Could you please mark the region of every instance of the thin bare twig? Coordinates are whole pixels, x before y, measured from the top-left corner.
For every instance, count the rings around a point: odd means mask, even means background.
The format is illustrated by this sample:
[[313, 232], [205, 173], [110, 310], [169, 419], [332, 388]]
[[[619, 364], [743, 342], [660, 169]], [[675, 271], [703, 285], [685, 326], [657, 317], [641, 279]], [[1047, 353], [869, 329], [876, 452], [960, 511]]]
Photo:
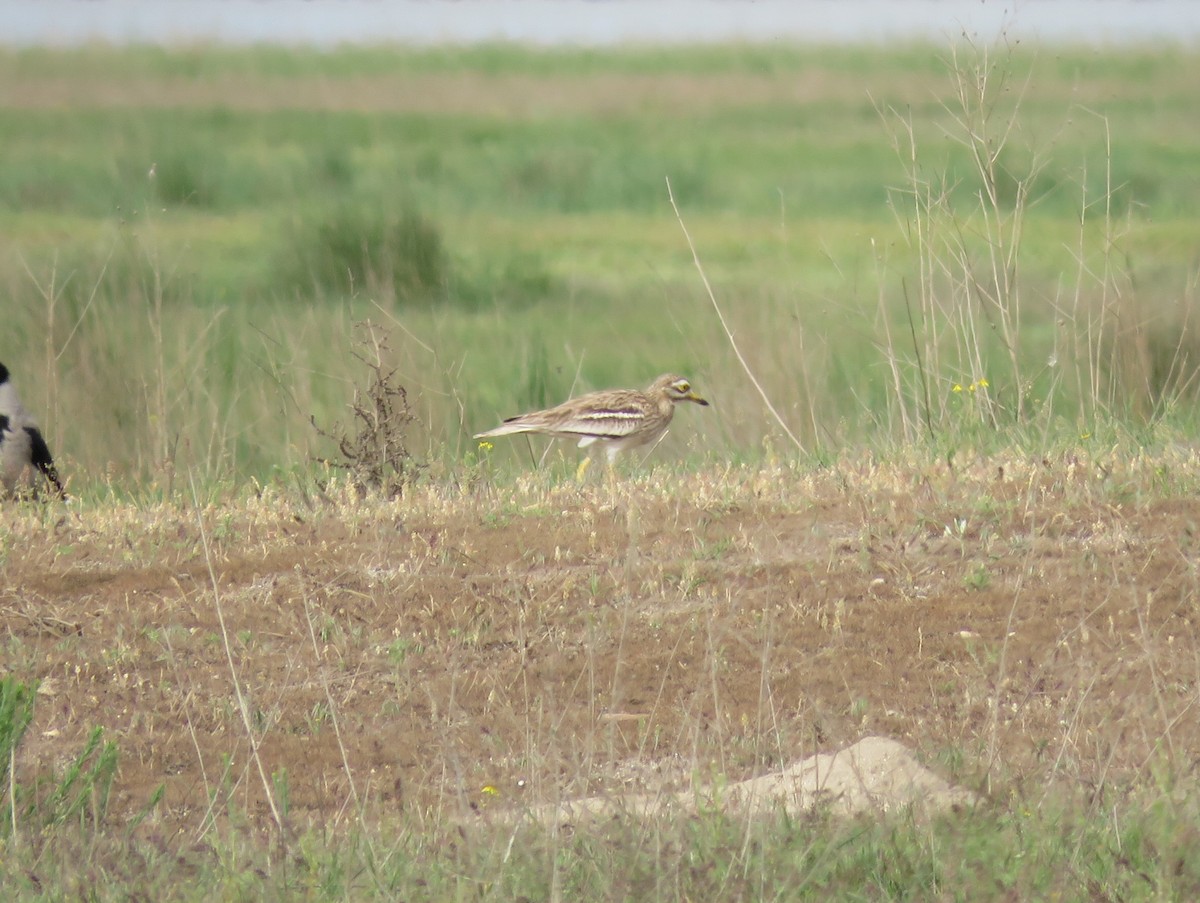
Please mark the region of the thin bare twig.
[[696, 268], [719, 320], [725, 335], [740, 364], [779, 426], [795, 446], [802, 452], [806, 450], [803, 444], [787, 425], [770, 400], [761, 384], [756, 377], [737, 344], [705, 273], [696, 249], [675, 200], [669, 178], [665, 177], [669, 199], [693, 257]]
[[337, 715], [337, 707], [330, 689], [328, 677], [323, 668], [319, 667], [322, 662], [322, 652], [316, 636], [313, 611], [306, 584], [301, 576], [301, 591], [304, 604], [306, 622], [311, 643], [318, 665], [317, 670], [329, 708], [329, 715], [347, 779], [351, 798], [354, 803], [364, 841], [370, 854], [369, 865], [375, 877], [376, 854], [367, 825], [365, 807], [357, 789], [350, 762]]
[[232, 652], [220, 597], [220, 588], [214, 565], [208, 534], [204, 524], [194, 479], [189, 477], [190, 484], [205, 561], [212, 587], [214, 607], [218, 618], [223, 645], [240, 714], [250, 745], [251, 754], [260, 776], [264, 793], [273, 818], [282, 836], [284, 830], [283, 819], [276, 804], [268, 777], [259, 752], [259, 743], [251, 723], [248, 704], [239, 680]]

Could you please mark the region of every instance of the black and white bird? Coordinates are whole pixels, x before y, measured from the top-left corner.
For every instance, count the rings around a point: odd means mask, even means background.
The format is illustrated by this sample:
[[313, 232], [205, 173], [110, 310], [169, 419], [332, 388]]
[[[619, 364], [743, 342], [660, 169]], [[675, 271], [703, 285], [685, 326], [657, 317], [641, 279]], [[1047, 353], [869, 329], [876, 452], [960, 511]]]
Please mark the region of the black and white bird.
[[66, 494], [48, 447], [34, 420], [27, 414], [11, 381], [8, 369], [0, 363], [0, 480], [8, 494], [14, 494], [25, 479], [30, 468], [34, 468], [42, 473], [60, 498], [65, 498]]

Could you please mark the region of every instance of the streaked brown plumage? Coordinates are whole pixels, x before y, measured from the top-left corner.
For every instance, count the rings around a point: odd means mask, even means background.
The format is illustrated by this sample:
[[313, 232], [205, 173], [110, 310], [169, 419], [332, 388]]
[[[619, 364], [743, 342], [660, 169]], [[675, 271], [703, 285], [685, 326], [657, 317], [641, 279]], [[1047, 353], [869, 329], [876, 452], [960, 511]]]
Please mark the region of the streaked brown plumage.
[[621, 451], [655, 442], [665, 433], [673, 417], [675, 405], [684, 400], [707, 406], [708, 402], [694, 392], [688, 380], [675, 374], [666, 374], [655, 380], [645, 391], [618, 389], [588, 393], [549, 409], [527, 413], [508, 419], [499, 427], [476, 435], [477, 440], [519, 433], [538, 433], [558, 438], [578, 438], [580, 448], [600, 442], [611, 464]]

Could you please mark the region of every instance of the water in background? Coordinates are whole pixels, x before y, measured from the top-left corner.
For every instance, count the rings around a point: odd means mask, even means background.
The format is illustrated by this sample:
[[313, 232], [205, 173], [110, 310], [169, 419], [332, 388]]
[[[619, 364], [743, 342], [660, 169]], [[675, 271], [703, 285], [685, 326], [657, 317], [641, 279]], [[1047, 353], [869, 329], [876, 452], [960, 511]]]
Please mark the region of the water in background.
[[1200, 2], [1193, 0], [870, 0], [0, 0], [0, 45], [76, 45], [94, 40], [117, 44], [271, 43], [330, 47], [345, 43], [467, 43], [502, 40], [546, 45], [780, 40], [834, 43], [956, 38], [964, 33], [989, 40], [1004, 32], [1014, 39], [1070, 44], [1195, 43], [1200, 36]]

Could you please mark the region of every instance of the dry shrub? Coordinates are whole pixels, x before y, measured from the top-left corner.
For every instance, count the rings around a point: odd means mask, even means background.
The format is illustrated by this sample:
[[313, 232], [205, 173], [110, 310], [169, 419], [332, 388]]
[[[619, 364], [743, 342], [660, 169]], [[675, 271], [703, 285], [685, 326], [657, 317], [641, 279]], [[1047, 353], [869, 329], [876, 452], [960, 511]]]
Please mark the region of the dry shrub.
[[353, 355], [368, 369], [366, 388], [356, 385], [351, 403], [352, 425], [349, 429], [336, 424], [329, 430], [322, 428], [312, 416], [311, 423], [319, 435], [336, 443], [341, 459], [337, 461], [319, 459], [321, 463], [346, 472], [361, 496], [375, 491], [389, 498], [399, 497], [427, 465], [416, 461], [408, 447], [407, 432], [418, 420], [409, 403], [406, 388], [396, 381], [396, 370], [383, 363], [389, 350], [387, 337], [380, 334], [369, 321], [357, 326], [363, 334]]

